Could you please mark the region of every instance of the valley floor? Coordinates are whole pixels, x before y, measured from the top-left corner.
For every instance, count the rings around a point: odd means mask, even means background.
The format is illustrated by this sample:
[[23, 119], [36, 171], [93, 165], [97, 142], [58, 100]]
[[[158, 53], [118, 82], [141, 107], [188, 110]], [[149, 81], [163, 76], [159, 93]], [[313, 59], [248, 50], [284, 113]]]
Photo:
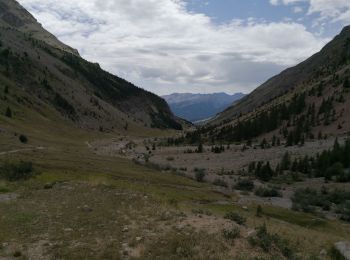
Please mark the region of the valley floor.
[[[240, 166], [244, 166], [250, 157], [276, 156], [277, 151], [271, 150], [267, 153], [258, 149], [242, 152], [240, 146], [233, 146], [223, 154], [206, 153], [202, 154], [185, 154], [186, 147], [171, 148], [161, 147], [152, 148], [153, 138], [140, 138], [82, 135], [78, 137], [46, 142], [38, 140], [26, 145], [12, 145], [13, 140], [2, 134], [0, 160], [10, 161], [19, 160], [32, 161], [40, 174], [30, 180], [15, 182], [0, 181], [0, 259], [192, 259], [268, 259], [332, 259], [327, 255], [335, 242], [350, 239], [350, 227], [347, 223], [289, 210], [289, 206], [262, 199], [236, 191], [192, 180], [194, 167], [208, 167], [207, 181], [220, 176], [221, 167], [236, 172], [231, 176], [224, 176], [228, 181], [235, 178]], [[269, 234], [278, 234], [267, 248], [263, 247], [256, 229], [265, 224]], [[231, 211], [245, 220], [241, 223], [223, 217]], [[170, 170], [154, 167], [158, 164], [171, 165]], [[312, 149], [313, 144], [308, 144], [303, 148], [294, 150], [301, 152], [305, 149]], [[262, 204], [262, 212], [257, 216], [257, 206]], [[303, 181], [291, 187], [310, 184]], [[146, 158], [154, 165], [143, 165]], [[319, 149], [327, 148], [328, 142], [324, 142]], [[287, 187], [284, 192], [285, 199], [290, 191]], [[316, 185], [322, 185], [316, 180], [311, 180]], [[220, 160], [228, 162], [223, 164]]]

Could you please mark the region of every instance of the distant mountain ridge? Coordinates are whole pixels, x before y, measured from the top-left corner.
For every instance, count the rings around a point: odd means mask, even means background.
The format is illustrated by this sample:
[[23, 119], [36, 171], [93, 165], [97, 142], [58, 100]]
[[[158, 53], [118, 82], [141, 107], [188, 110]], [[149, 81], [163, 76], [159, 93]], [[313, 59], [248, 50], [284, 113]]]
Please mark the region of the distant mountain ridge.
[[194, 122], [210, 118], [221, 112], [246, 95], [242, 93], [238, 93], [231, 95], [224, 93], [201, 94], [185, 93], [173, 93], [173, 94], [162, 96], [166, 100], [174, 114], [179, 117], [183, 118], [189, 121]]

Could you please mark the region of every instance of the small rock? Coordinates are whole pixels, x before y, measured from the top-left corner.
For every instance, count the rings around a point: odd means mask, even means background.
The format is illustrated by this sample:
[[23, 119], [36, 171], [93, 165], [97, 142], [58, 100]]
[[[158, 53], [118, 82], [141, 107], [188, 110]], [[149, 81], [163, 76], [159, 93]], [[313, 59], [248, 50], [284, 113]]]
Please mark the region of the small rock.
[[247, 232], [247, 237], [251, 237], [256, 235], [256, 230], [254, 229], [250, 230]]
[[52, 189], [54, 187], [54, 183], [47, 183], [44, 185], [44, 189]]
[[94, 210], [86, 205], [84, 205], [84, 207], [82, 209], [84, 212], [89, 213], [93, 211]]
[[246, 206], [242, 206], [242, 209], [247, 210], [248, 210], [248, 207]]
[[128, 232], [129, 230], [129, 228], [128, 227], [124, 227], [122, 231], [123, 232]]
[[136, 237], [135, 241], [136, 239], [136, 242], [139, 242], [143, 240], [143, 238], [141, 237]]
[[67, 232], [72, 232], [74, 230], [71, 228], [65, 228], [64, 231]]
[[324, 249], [323, 248], [320, 252], [320, 257], [326, 257], [327, 255], [327, 251]]

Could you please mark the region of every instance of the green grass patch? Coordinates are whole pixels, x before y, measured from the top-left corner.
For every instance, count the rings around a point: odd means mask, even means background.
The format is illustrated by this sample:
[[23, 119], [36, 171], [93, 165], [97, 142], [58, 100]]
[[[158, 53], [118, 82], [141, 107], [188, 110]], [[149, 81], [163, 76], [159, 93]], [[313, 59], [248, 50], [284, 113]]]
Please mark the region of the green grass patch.
[[264, 206], [263, 208], [263, 212], [262, 214], [266, 216], [284, 221], [289, 223], [298, 225], [307, 228], [325, 229], [330, 228], [330, 226], [326, 220], [318, 218], [310, 214], [301, 213], [281, 208], [269, 207]]
[[2, 186], [0, 186], [0, 193], [7, 193], [11, 191], [8, 187]]

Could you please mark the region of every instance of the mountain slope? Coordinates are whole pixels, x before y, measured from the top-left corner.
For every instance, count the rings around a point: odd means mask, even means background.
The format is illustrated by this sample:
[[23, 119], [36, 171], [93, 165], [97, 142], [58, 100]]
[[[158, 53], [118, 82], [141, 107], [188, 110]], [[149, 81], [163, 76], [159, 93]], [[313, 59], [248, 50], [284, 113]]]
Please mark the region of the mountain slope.
[[[0, 55], [0, 78], [4, 88], [9, 89], [6, 104], [4, 103], [1, 110], [18, 107], [18, 111], [14, 111], [14, 119], [27, 109], [35, 109], [39, 114], [46, 113], [40, 109], [43, 103], [57, 112], [63, 117], [73, 122], [81, 128], [109, 131], [116, 129], [126, 129], [131, 125], [136, 125], [144, 127], [171, 128], [181, 129], [178, 119], [172, 114], [166, 102], [157, 96], [137, 87], [130, 83], [101, 69], [99, 65], [91, 63], [81, 58], [75, 50], [58, 41], [55, 37], [44, 30], [26, 10], [13, 0], [8, 1], [0, 0], [0, 38], [1, 42]], [[23, 96], [27, 96], [25, 100], [19, 101]]]
[[343, 28], [341, 33], [337, 36], [318, 53], [296, 66], [288, 69], [276, 76], [270, 79], [240, 101], [235, 104], [219, 115], [213, 122], [214, 125], [230, 119], [242, 113], [250, 112], [273, 99], [284, 94], [289, 91], [300, 86], [305, 86], [335, 72], [337, 70], [350, 58], [350, 40], [348, 40], [350, 36], [350, 26]]
[[192, 142], [206, 141], [217, 142], [236, 142], [258, 140], [267, 145], [303, 145], [306, 140], [324, 139], [330, 136], [338, 137], [350, 133], [350, 26], [343, 28], [340, 34], [324, 47], [320, 52], [298, 65], [285, 71], [269, 80], [250, 94], [220, 114], [201, 128], [194, 132], [187, 135], [187, 141]]
[[30, 34], [34, 38], [38, 40], [44, 41], [48, 44], [54, 47], [76, 55], [79, 55], [78, 51], [66, 45], [61, 42], [53, 35], [46, 31], [28, 11], [23, 8], [20, 4], [15, 1], [11, 0], [0, 0], [0, 25], [4, 27], [8, 27], [13, 28], [24, 33]]
[[202, 94], [180, 93], [176, 93], [164, 96], [162, 97], [166, 100], [174, 114], [189, 121], [195, 122], [196, 121], [207, 119], [214, 116], [218, 113], [222, 111], [244, 96], [245, 95], [241, 93], [237, 93], [233, 95], [229, 95], [225, 93]]

